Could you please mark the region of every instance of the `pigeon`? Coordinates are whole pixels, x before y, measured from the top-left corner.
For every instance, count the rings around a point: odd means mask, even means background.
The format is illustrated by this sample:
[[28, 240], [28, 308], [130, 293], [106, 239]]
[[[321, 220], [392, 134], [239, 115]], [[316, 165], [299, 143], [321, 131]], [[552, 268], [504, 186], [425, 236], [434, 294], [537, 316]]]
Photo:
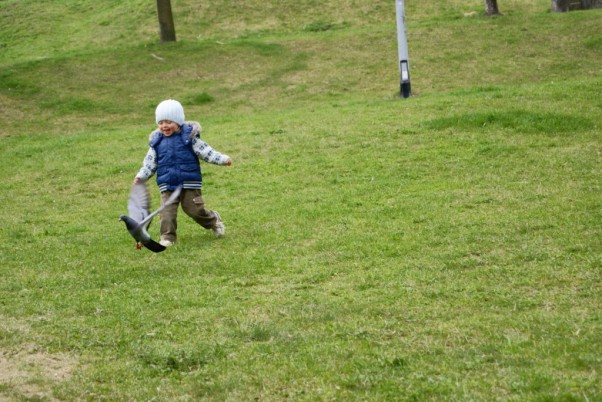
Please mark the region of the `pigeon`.
[[151, 213], [149, 212], [150, 206], [150, 196], [147, 188], [144, 183], [138, 183], [133, 185], [128, 202], [128, 210], [129, 216], [125, 215], [120, 215], [120, 220], [124, 222], [128, 231], [137, 242], [136, 248], [140, 250], [143, 246], [156, 253], [164, 251], [166, 247], [153, 240], [147, 231], [152, 219], [166, 207], [176, 201], [180, 194], [181, 190], [181, 186], [176, 189], [165, 203], [155, 211]]

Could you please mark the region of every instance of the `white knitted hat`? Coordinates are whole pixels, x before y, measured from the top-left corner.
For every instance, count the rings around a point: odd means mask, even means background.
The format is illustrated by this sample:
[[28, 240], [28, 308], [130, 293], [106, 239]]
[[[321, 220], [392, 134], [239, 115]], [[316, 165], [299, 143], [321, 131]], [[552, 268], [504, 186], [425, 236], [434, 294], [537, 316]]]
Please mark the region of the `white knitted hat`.
[[155, 112], [156, 118], [156, 124], [163, 120], [168, 120], [178, 124], [179, 126], [183, 125], [185, 121], [185, 117], [184, 112], [182, 105], [178, 101], [171, 99], [162, 101], [157, 107]]

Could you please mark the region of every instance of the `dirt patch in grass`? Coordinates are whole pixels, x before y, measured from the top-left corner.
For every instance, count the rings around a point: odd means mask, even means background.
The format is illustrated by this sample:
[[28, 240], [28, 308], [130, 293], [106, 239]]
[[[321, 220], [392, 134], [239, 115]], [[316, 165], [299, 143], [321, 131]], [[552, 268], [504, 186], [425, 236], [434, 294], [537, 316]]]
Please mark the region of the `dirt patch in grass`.
[[[16, 348], [10, 348], [0, 347], [0, 402], [5, 401], [23, 399], [55, 400], [52, 394], [53, 386], [69, 379], [78, 363], [77, 359], [65, 353], [49, 353], [32, 344], [23, 344]], [[30, 330], [26, 324], [7, 320], [9, 326], [8, 330], [12, 332], [16, 331], [22, 334], [28, 333]]]
[[69, 379], [77, 362], [71, 356], [64, 354], [51, 354], [37, 351], [32, 346], [17, 353], [0, 351], [0, 401], [9, 396], [31, 398], [41, 398], [45, 400], [53, 400], [52, 393], [52, 388], [55, 384]]
[[0, 402], [6, 397], [27, 398], [41, 398], [45, 400], [55, 400], [52, 396], [52, 386], [70, 378], [73, 370], [77, 363], [75, 359], [68, 355], [59, 353], [52, 354], [36, 351], [34, 347], [30, 347], [17, 353], [0, 351]]

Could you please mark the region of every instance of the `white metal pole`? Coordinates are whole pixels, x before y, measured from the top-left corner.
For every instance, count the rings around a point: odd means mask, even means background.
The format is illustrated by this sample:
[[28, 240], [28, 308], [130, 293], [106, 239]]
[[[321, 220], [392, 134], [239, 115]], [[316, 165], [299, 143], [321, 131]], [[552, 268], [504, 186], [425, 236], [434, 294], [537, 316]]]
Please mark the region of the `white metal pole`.
[[405, 19], [404, 0], [396, 0], [397, 33], [398, 35], [398, 56], [399, 62], [400, 84], [400, 95], [405, 98], [407, 98], [411, 95], [410, 74], [409, 58], [408, 53], [407, 37], [405, 23]]

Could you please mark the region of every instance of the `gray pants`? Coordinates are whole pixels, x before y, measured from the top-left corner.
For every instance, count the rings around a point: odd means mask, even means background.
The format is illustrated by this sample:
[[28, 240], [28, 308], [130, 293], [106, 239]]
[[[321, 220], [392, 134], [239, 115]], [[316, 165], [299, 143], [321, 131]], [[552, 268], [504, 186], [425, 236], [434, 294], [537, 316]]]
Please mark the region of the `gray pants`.
[[[161, 240], [167, 240], [175, 242], [177, 237], [176, 233], [177, 229], [177, 218], [178, 206], [181, 204], [183, 211], [201, 226], [207, 229], [213, 228], [217, 221], [217, 216], [213, 211], [206, 208], [205, 203], [200, 190], [190, 189], [183, 189], [180, 195], [179, 200], [168, 206], [160, 213], [160, 228]], [[166, 191], [161, 193], [161, 204], [163, 205], [172, 193], [171, 191]]]

